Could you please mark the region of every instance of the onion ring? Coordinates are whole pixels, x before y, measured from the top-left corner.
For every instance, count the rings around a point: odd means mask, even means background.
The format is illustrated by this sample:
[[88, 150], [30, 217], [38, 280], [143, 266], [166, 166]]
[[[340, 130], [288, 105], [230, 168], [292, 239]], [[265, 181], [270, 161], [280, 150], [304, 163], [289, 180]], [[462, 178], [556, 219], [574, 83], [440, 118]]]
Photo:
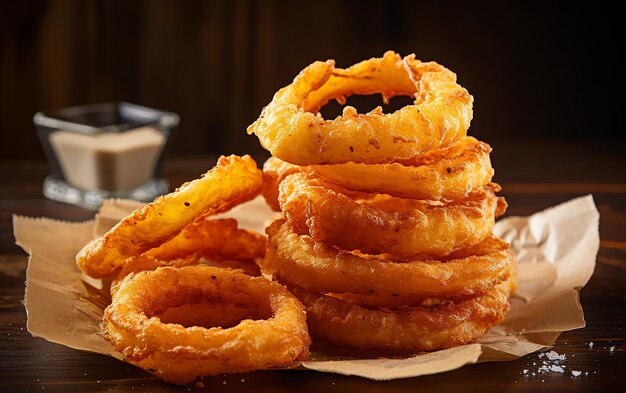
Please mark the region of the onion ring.
[[214, 261], [233, 260], [251, 262], [264, 256], [266, 248], [266, 237], [258, 233], [238, 228], [237, 220], [230, 218], [225, 219], [201, 219], [188, 224], [177, 236], [156, 248], [150, 250], [143, 254], [160, 260], [167, 261], [184, 258], [190, 258], [194, 259], [203, 258]]
[[356, 305], [367, 308], [378, 308], [392, 310], [409, 307], [430, 307], [451, 301], [459, 301], [468, 299], [468, 297], [452, 298], [428, 298], [408, 296], [378, 295], [368, 295], [348, 293], [327, 293], [326, 296], [332, 297], [347, 303]]
[[159, 267], [170, 266], [179, 267], [197, 264], [203, 261], [208, 265], [233, 269], [240, 269], [246, 274], [254, 276], [260, 276], [260, 270], [255, 260], [264, 256], [267, 242], [264, 235], [238, 228], [237, 220], [231, 218], [223, 219], [205, 219], [191, 222], [176, 237], [156, 248], [150, 250], [139, 256], [130, 257], [126, 260], [116, 278], [111, 284], [111, 293], [114, 294], [117, 290], [119, 283], [125, 276], [142, 271], [155, 270]]
[[307, 167], [307, 171], [331, 183], [337, 184], [356, 191], [387, 194], [404, 198], [438, 200], [445, 199], [452, 200], [462, 198], [473, 192], [477, 192], [490, 182], [494, 173], [489, 156], [492, 149], [489, 145], [472, 137], [464, 137], [447, 149], [434, 150], [408, 161], [397, 163], [374, 165], [355, 163], [350, 163], [335, 165], [315, 165]]
[[432, 151], [403, 163], [379, 164], [375, 165], [354, 163], [331, 165], [314, 165], [302, 167], [290, 164], [272, 156], [263, 165], [263, 194], [268, 205], [275, 211], [280, 211], [278, 200], [278, 186], [287, 175], [304, 171], [314, 177], [318, 177], [327, 182], [342, 186], [350, 190], [369, 193], [382, 193], [404, 198], [436, 200], [453, 200], [466, 197], [468, 194], [482, 190], [491, 180], [494, 173], [489, 156], [491, 149], [489, 145], [472, 137], [464, 137], [449, 148]]
[[441, 298], [471, 296], [482, 293], [508, 278], [513, 264], [513, 257], [506, 242], [494, 237], [488, 237], [475, 246], [455, 252], [444, 258], [419, 260], [408, 262], [395, 262], [382, 256], [365, 256], [350, 252], [337, 250], [322, 243], [316, 243], [307, 235], [298, 236], [282, 218], [271, 224], [266, 230], [268, 236], [268, 249], [265, 258], [260, 262], [263, 273], [275, 275], [282, 280], [309, 291], [332, 293], [382, 294], [421, 297], [437, 297]]
[[502, 321], [509, 308], [508, 297], [515, 284], [514, 279], [510, 279], [476, 297], [456, 303], [448, 301], [431, 307], [412, 307], [395, 310], [367, 308], [344, 302], [335, 298], [306, 291], [299, 288], [290, 288], [306, 307], [308, 327], [311, 333], [338, 344], [351, 346], [363, 349], [374, 348], [396, 350], [425, 351], [434, 351], [468, 343], [482, 336], [493, 326]]
[[[302, 304], [280, 284], [271, 282], [262, 277], [251, 277], [237, 271], [199, 265], [176, 268], [165, 267], [126, 276], [121, 283], [112, 303], [104, 312], [103, 325], [106, 337], [113, 345], [131, 363], [152, 372], [167, 382], [185, 384], [193, 381], [196, 377], [227, 372], [244, 372], [272, 367], [282, 367], [307, 356], [310, 339], [306, 325], [306, 316]], [[187, 328], [177, 323], [164, 323], [157, 317], [168, 309], [202, 302], [221, 303], [250, 306], [261, 320], [244, 319], [232, 328], [192, 326]]]
[[263, 180], [262, 193], [266, 202], [271, 209], [277, 212], [281, 211], [280, 205], [278, 200], [279, 196], [279, 186], [286, 176], [296, 173], [301, 172], [303, 167], [297, 166], [283, 161], [275, 157], [271, 157], [266, 160], [263, 166]]
[[384, 196], [370, 200], [359, 201], [352, 198], [342, 189], [300, 173], [288, 176], [280, 185], [280, 206], [289, 223], [298, 235], [310, 235], [314, 241], [337, 247], [344, 250], [358, 250], [367, 254], [391, 253], [397, 260], [408, 261], [420, 254], [435, 255], [447, 255], [459, 249], [473, 246], [489, 235], [494, 224], [495, 216], [503, 213], [506, 207], [504, 198], [495, 196], [494, 189], [499, 190], [497, 185], [488, 186], [482, 192], [471, 195], [465, 199], [446, 204]]
[[[377, 308], [387, 310], [395, 310], [416, 307], [431, 307], [450, 302], [458, 303], [471, 298], [466, 296], [449, 298], [433, 297], [427, 297], [429, 298], [410, 296], [388, 295], [369, 295], [349, 293], [327, 293], [326, 295], [340, 300], [346, 303], [357, 305], [366, 308]], [[518, 277], [517, 264], [514, 262], [508, 281], [510, 285], [510, 292], [512, 292], [517, 288]]]
[[110, 230], [104, 237], [90, 242], [76, 255], [76, 261], [79, 268], [91, 277], [98, 278], [113, 275], [124, 263], [127, 257], [139, 255], [173, 238], [188, 224], [200, 217], [214, 214], [228, 210], [232, 207], [255, 197], [260, 191], [262, 183], [262, 174], [251, 157], [222, 156], [215, 167], [206, 173], [203, 177], [184, 184], [174, 192], [158, 198], [153, 202], [135, 211]]
[[[356, 162], [379, 164], [410, 159], [433, 149], [444, 148], [465, 135], [471, 121], [473, 98], [465, 89], [456, 83], [456, 74], [434, 62], [419, 62], [413, 54], [402, 58], [390, 50], [381, 58], [373, 58], [354, 65], [347, 69], [335, 68], [334, 61], [316, 62], [307, 67], [295, 78], [293, 83], [279, 90], [271, 101], [263, 110], [258, 120], [248, 127], [248, 133], [257, 135], [263, 147], [282, 160], [298, 165], [333, 164]], [[345, 103], [345, 96], [356, 94], [366, 95], [381, 93], [385, 101], [389, 98], [400, 95], [415, 96], [414, 105], [407, 106], [391, 114], [384, 115], [379, 108], [367, 114], [358, 114], [353, 107], [345, 106], [343, 115], [333, 120], [326, 120], [315, 114], [332, 98]]]
[[111, 281], [110, 293], [113, 297], [118, 290], [120, 284], [126, 276], [144, 271], [153, 271], [161, 267], [171, 267], [180, 268], [180, 267], [200, 264], [208, 266], [238, 270], [245, 274], [252, 276], [261, 276], [260, 269], [256, 264], [234, 260], [221, 260], [216, 262], [215, 260], [204, 260], [201, 258], [192, 256], [180, 259], [168, 260], [160, 260], [148, 255], [144, 254], [136, 257], [129, 257], [114, 280]]
[[198, 264], [198, 260], [190, 258], [170, 260], [166, 261], [158, 259], [148, 255], [143, 254], [141, 255], [127, 258], [116, 278], [111, 281], [110, 293], [113, 298], [117, 293], [124, 278], [129, 275], [139, 273], [143, 271], [153, 271], [161, 267], [172, 267], [179, 268], [185, 266], [194, 265]]

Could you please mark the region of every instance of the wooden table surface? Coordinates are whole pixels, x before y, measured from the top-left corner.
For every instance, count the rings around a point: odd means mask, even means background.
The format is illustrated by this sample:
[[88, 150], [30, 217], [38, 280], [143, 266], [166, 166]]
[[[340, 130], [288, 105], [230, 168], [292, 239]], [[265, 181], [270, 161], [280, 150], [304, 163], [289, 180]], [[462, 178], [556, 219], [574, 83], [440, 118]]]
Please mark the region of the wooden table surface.
[[[566, 357], [566, 373], [524, 374], [523, 369], [535, 373], [541, 362], [537, 353], [509, 362], [476, 364], [442, 374], [384, 382], [308, 371], [263, 371], [240, 375], [228, 375], [204, 379], [205, 389], [213, 391], [331, 391], [335, 392], [458, 391], [536, 391], [540, 389], [551, 392], [606, 391], [623, 391], [626, 380], [626, 227], [626, 158], [623, 153], [623, 144], [590, 140], [575, 141], [524, 140], [492, 142], [496, 180], [503, 185], [503, 194], [511, 205], [506, 215], [526, 215], [577, 196], [592, 193], [601, 214], [600, 226], [601, 244], [595, 273], [580, 295], [588, 327], [561, 334], [553, 349]], [[11, 226], [11, 214], [49, 217], [79, 221], [92, 218], [93, 212], [47, 200], [41, 195], [41, 183], [47, 172], [46, 163], [0, 162], [0, 392], [44, 392], [107, 391], [124, 392], [201, 391], [196, 387], [183, 388], [166, 385], [150, 374], [132, 366], [108, 357], [74, 350], [31, 336], [26, 329], [26, 314], [22, 304], [27, 259], [24, 252], [14, 245]], [[204, 172], [214, 160], [199, 158], [167, 161], [165, 171], [173, 186]], [[581, 370], [583, 375], [575, 378], [568, 370]]]

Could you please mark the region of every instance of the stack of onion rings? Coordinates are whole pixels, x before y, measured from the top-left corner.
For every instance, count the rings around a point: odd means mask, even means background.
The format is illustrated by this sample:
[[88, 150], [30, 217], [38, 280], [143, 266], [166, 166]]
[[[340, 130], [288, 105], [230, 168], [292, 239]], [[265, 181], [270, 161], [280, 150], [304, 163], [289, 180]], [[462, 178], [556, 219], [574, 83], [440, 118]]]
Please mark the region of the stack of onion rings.
[[[441, 349], [473, 341], [502, 319], [508, 309], [508, 296], [516, 286], [515, 264], [508, 244], [490, 234], [496, 218], [506, 211], [506, 202], [496, 194], [501, 188], [491, 181], [494, 172], [489, 159], [490, 146], [466, 135], [472, 116], [472, 96], [457, 83], [453, 72], [435, 63], [421, 63], [412, 55], [403, 58], [389, 51], [382, 58], [366, 60], [346, 69], [335, 68], [334, 61], [316, 62], [303, 70], [290, 85], [278, 91], [257, 121], [248, 128], [273, 155], [263, 166], [263, 194], [270, 207], [285, 216], [267, 228], [268, 249], [260, 269], [286, 284], [307, 307], [309, 331], [335, 343], [361, 348], [421, 351]], [[366, 114], [359, 114], [354, 107], [344, 106], [343, 115], [326, 121], [318, 111], [333, 98], [342, 105], [351, 94], [382, 94], [384, 102], [396, 95], [414, 96], [414, 103], [388, 115], [379, 107]]]
[[[251, 157], [222, 157], [208, 173], [129, 215], [103, 237], [90, 243], [75, 257], [80, 270], [93, 277], [112, 277], [112, 304], [106, 308], [103, 321], [106, 339], [130, 362], [152, 372], [169, 382], [185, 385], [201, 376], [285, 366], [308, 356], [309, 332], [335, 343], [360, 348], [419, 351], [442, 349], [474, 341], [503, 319], [509, 307], [508, 298], [517, 285], [516, 266], [508, 244], [490, 233], [495, 221], [507, 208], [498, 185], [491, 182], [494, 172], [489, 158], [490, 146], [466, 135], [472, 116], [473, 97], [456, 81], [456, 75], [441, 65], [387, 52], [382, 58], [369, 59], [346, 69], [335, 68], [334, 61], [316, 62], [303, 70], [290, 85], [278, 91], [257, 121], [248, 128], [274, 156], [265, 163], [262, 174]], [[271, 208], [284, 214], [266, 229], [268, 237], [238, 228], [236, 220], [209, 218], [261, 193]], [[389, 115], [379, 107], [363, 115], [348, 105], [335, 120], [325, 120], [318, 111], [333, 98], [343, 105], [351, 94], [381, 94], [385, 102], [397, 95], [413, 96], [415, 102]], [[260, 272], [273, 276], [274, 283], [260, 276]]]
[[92, 277], [113, 277], [111, 285], [112, 304], [105, 309], [103, 324], [105, 336], [129, 362], [154, 373], [168, 382], [182, 384], [193, 382], [196, 378], [226, 372], [243, 372], [272, 367], [282, 367], [307, 357], [310, 342], [304, 305], [284, 287], [261, 276], [256, 261], [265, 255], [267, 239], [261, 234], [239, 228], [235, 219], [209, 219], [210, 215], [227, 210], [258, 195], [262, 185], [262, 174], [251, 157], [221, 157], [216, 166], [201, 178], [186, 184], [174, 192], [158, 199], [125, 218], [102, 238], [89, 243], [76, 257], [78, 267]]

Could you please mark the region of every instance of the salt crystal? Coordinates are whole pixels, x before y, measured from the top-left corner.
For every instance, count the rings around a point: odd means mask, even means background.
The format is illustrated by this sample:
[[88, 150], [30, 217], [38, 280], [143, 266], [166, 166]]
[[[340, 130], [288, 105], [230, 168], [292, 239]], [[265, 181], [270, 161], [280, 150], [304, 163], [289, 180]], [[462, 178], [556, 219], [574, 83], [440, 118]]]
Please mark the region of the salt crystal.
[[[551, 372], [561, 373], [561, 374], [565, 373], [566, 366], [562, 364], [568, 357], [564, 354], [560, 354], [552, 350], [548, 352], [543, 352], [538, 354], [538, 359], [544, 359], [540, 361], [538, 367], [535, 372], [529, 372], [529, 370], [523, 370], [523, 374], [527, 375], [526, 374], [534, 376], [537, 374], [547, 374]], [[536, 366], [538, 362], [533, 362], [533, 365]]]
[[571, 372], [573, 376], [577, 377], [581, 375], [582, 373], [581, 371], [573, 370]]
[[610, 347], [609, 350], [610, 352], [614, 352], [616, 347], [614, 346], [616, 345], [614, 345]]
[[551, 365], [550, 368], [551, 371], [560, 373], [564, 373], [564, 369], [562, 367], [555, 365]]
[[594, 343], [593, 342], [589, 342], [588, 345], [590, 349], [593, 348]]
[[556, 352], [555, 351], [551, 351], [546, 354], [546, 356], [551, 360], [564, 360], [566, 359], [566, 355], [560, 355]]

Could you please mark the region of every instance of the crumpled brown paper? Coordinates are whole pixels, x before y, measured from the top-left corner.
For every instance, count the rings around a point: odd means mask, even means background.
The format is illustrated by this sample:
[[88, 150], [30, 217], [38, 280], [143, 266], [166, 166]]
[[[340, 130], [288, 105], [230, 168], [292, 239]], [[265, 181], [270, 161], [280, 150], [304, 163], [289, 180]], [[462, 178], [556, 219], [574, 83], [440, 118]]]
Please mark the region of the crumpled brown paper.
[[[570, 201], [528, 217], [512, 217], [499, 221], [494, 228], [495, 233], [510, 243], [519, 263], [519, 288], [511, 299], [511, 309], [505, 320], [476, 343], [401, 359], [372, 358], [365, 359], [314, 352], [312, 359], [302, 363], [301, 367], [314, 370], [360, 376], [377, 380], [388, 380], [444, 372], [475, 362], [511, 360], [551, 346], [562, 331], [584, 327], [585, 323], [578, 291], [587, 283], [593, 272], [599, 244], [599, 214], [590, 195]], [[121, 358], [101, 336], [99, 325], [107, 296], [100, 291], [101, 283], [81, 275], [74, 262], [74, 256], [81, 247], [94, 237], [102, 235], [122, 217], [140, 205], [131, 201], [109, 200], [103, 205], [95, 220], [79, 223], [62, 222], [44, 218], [13, 217], [14, 233], [17, 242], [30, 256], [26, 280], [25, 306], [28, 314], [27, 328], [32, 335], [73, 348], [95, 352]], [[262, 232], [267, 223], [274, 215], [259, 198], [234, 209], [223, 216], [237, 217], [242, 227]]]

